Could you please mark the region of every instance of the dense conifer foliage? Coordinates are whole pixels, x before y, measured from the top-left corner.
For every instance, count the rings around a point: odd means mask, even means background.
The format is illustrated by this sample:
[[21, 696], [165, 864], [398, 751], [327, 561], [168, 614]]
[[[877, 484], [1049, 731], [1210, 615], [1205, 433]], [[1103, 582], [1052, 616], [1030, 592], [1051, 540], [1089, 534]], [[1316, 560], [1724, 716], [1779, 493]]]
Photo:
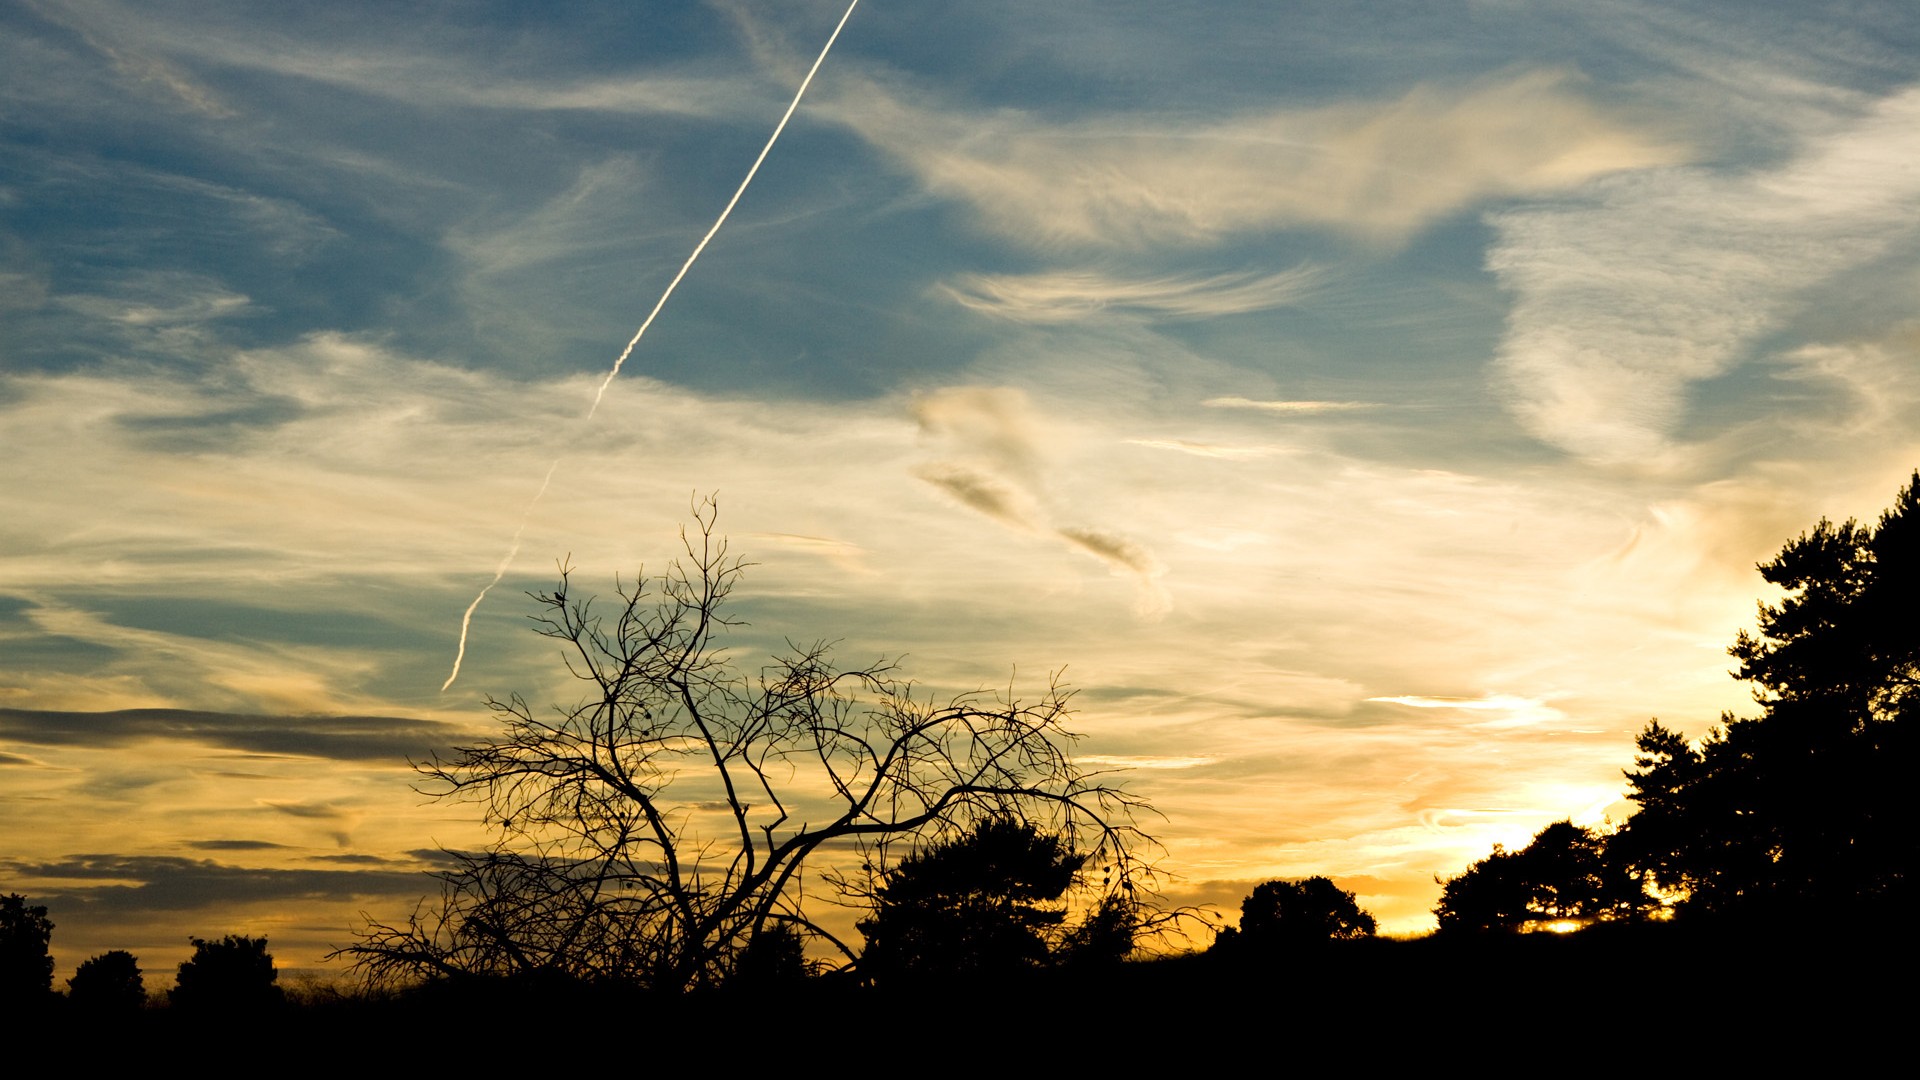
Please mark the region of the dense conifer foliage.
[[1678, 893], [1683, 914], [1753, 917], [1911, 914], [1920, 830], [1909, 789], [1916, 766], [1915, 730], [1920, 721], [1920, 472], [1874, 525], [1820, 523], [1759, 568], [1764, 578], [1787, 592], [1777, 604], [1760, 604], [1757, 635], [1741, 631], [1730, 653], [1741, 662], [1736, 676], [1753, 683], [1762, 714], [1749, 718], [1723, 717], [1724, 726], [1695, 747], [1655, 721], [1641, 734], [1629, 797], [1640, 805], [1613, 843], [1620, 856], [1663, 888]]
[[[895, 979], [1003, 976], [1046, 965], [1069, 945], [1060, 931], [1068, 915], [1061, 900], [1077, 882], [1087, 856], [1072, 851], [1058, 836], [1045, 835], [1026, 823], [990, 819], [963, 836], [928, 846], [901, 859], [872, 892], [873, 915], [858, 925], [868, 942], [858, 964], [862, 974], [881, 982]], [[1090, 943], [1112, 933], [1112, 928], [1095, 928], [1072, 941]], [[1093, 919], [1113, 917], [1104, 908]]]
[[1920, 861], [1920, 817], [1907, 790], [1917, 765], [1916, 728], [1920, 726], [1920, 472], [1916, 472], [1875, 525], [1822, 520], [1757, 569], [1785, 593], [1777, 603], [1760, 602], [1756, 632], [1741, 630], [1729, 651], [1739, 662], [1735, 677], [1753, 683], [1758, 717], [1722, 716], [1722, 725], [1695, 744], [1655, 719], [1639, 734], [1634, 768], [1625, 772], [1637, 811], [1610, 837], [1559, 821], [1519, 852], [1495, 851], [1448, 882], [1436, 911], [1442, 930], [1510, 930], [1637, 917], [1653, 908], [1647, 885], [1665, 894], [1685, 921], [1815, 928], [1841, 918], [1904, 926], [1915, 906], [1915, 864]]

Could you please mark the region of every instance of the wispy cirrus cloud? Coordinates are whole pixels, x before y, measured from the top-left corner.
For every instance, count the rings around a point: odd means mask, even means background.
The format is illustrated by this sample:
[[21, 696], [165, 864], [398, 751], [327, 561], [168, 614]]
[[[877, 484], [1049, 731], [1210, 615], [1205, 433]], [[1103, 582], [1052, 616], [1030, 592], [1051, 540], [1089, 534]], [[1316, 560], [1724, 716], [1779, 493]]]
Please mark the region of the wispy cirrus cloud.
[[397, 898], [421, 895], [427, 880], [420, 869], [313, 869], [238, 867], [209, 860], [169, 856], [102, 854], [78, 854], [46, 862], [9, 861], [6, 865], [12, 876], [45, 879], [50, 883], [35, 890], [35, 896], [79, 916], [204, 909], [215, 912], [229, 905], [307, 899]]
[[1020, 485], [976, 467], [956, 462], [936, 462], [916, 467], [914, 474], [959, 503], [1003, 524], [1029, 531], [1040, 528], [1041, 515], [1038, 502], [1030, 491]]
[[332, 86], [411, 107], [709, 116], [752, 105], [751, 80], [709, 74], [694, 67], [636, 75], [575, 73], [557, 75], [541, 70], [541, 39], [531, 34], [504, 41], [470, 33], [472, 28], [393, 20], [371, 20], [351, 28], [319, 21], [302, 26], [284, 18], [264, 22], [248, 11], [160, 12], [146, 6], [100, 1], [40, 5], [43, 16], [69, 28], [128, 85], [165, 96], [213, 119], [229, 120], [248, 111], [246, 102], [213, 86], [207, 71], [241, 70]]
[[[424, 759], [451, 746], [464, 733], [455, 725], [401, 717], [321, 715], [274, 716], [173, 709], [135, 709], [92, 712], [0, 708], [0, 738], [35, 745], [99, 748], [122, 747], [150, 740], [186, 741], [247, 752], [388, 764], [411, 759]], [[288, 804], [275, 807], [291, 814]]]
[[1495, 363], [1499, 384], [1514, 415], [1537, 437], [1590, 461], [1649, 462], [1662, 456], [1688, 412], [1688, 386], [1728, 372], [1805, 304], [1806, 290], [1920, 240], [1920, 97], [1920, 87], [1887, 96], [1852, 122], [1803, 140], [1798, 153], [1783, 164], [1737, 173], [1678, 168], [1605, 180], [1593, 199], [1497, 214], [1491, 219], [1500, 236], [1486, 263], [1516, 298]]
[[1093, 270], [1061, 270], [1027, 274], [964, 274], [939, 286], [941, 293], [970, 310], [1018, 322], [1056, 323], [1123, 314], [1168, 318], [1203, 318], [1260, 311], [1297, 303], [1311, 291], [1322, 275], [1312, 267], [1300, 267], [1272, 274], [1244, 273], [1129, 278]]
[[1475, 721], [1475, 726], [1496, 728], [1528, 726], [1565, 719], [1565, 713], [1546, 704], [1545, 700], [1508, 694], [1490, 694], [1476, 697], [1460, 697], [1407, 695], [1372, 697], [1368, 701], [1432, 710], [1455, 710], [1470, 713], [1496, 713], [1487, 720]]
[[105, 59], [122, 80], [147, 96], [154, 94], [216, 120], [226, 120], [237, 114], [221, 95], [165, 54], [136, 30], [130, 32], [128, 11], [77, 3], [31, 5], [39, 17], [72, 30], [86, 47]]
[[1364, 410], [1378, 408], [1378, 404], [1367, 402], [1315, 400], [1272, 400], [1252, 399], [1236, 396], [1222, 396], [1204, 400], [1201, 404], [1206, 407], [1254, 410], [1273, 414], [1301, 416]]
[[1163, 565], [1146, 546], [1117, 532], [1097, 527], [1067, 526], [1057, 530], [1058, 535], [1079, 548], [1119, 569], [1138, 575], [1145, 582], [1165, 572]]
[[1689, 155], [1677, 141], [1585, 100], [1563, 72], [1541, 71], [1463, 86], [1421, 86], [1392, 101], [1251, 113], [1202, 124], [1139, 116], [1056, 122], [1009, 110], [985, 116], [912, 96], [871, 79], [840, 98], [831, 113], [907, 168], [930, 192], [965, 203], [984, 228], [1016, 242], [1036, 247], [1137, 248], [1153, 245], [1207, 245], [1244, 232], [1303, 226], [1328, 228], [1388, 243], [1399, 242], [1436, 220], [1489, 197], [1560, 192], [1607, 173], [1678, 163]]
[[1051, 520], [1055, 512], [1043, 479], [1042, 422], [1024, 391], [1005, 387], [952, 387], [915, 397], [912, 407], [923, 432], [941, 442], [947, 458], [917, 467], [914, 474], [965, 506], [1018, 531], [1050, 537], [1109, 566], [1115, 573], [1133, 577], [1141, 587], [1136, 610], [1145, 616], [1165, 613], [1171, 602], [1157, 581], [1166, 568], [1147, 545], [1115, 530], [1097, 525], [1054, 525]]
[[1214, 458], [1226, 460], [1248, 460], [1266, 457], [1286, 452], [1286, 447], [1258, 445], [1246, 446], [1231, 445], [1182, 439], [1165, 439], [1131, 438], [1125, 441], [1131, 445], [1137, 445], [1153, 449], [1167, 450], [1207, 458]]

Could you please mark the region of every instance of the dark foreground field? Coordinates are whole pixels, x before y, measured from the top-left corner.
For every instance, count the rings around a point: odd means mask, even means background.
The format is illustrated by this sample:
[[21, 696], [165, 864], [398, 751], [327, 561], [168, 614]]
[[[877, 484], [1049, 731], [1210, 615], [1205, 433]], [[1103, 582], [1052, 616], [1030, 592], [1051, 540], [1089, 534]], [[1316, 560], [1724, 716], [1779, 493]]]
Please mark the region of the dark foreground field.
[[584, 1065], [740, 1071], [823, 1063], [835, 1071], [947, 1074], [1130, 1068], [1184, 1058], [1256, 1065], [1265, 1071], [1317, 1061], [1357, 1068], [1393, 1063], [1494, 1074], [1635, 1072], [1720, 1065], [1802, 1063], [1848, 1072], [1910, 1067], [1916, 1003], [1914, 935], [1699, 934], [1655, 924], [1574, 934], [1348, 942], [1284, 955], [1188, 955], [1078, 973], [1057, 971], [983, 984], [942, 980], [874, 989], [833, 977], [672, 997], [555, 982], [442, 984], [393, 995], [328, 997], [262, 1010], [152, 1008], [118, 1015], [86, 1015], [56, 1000], [22, 1029], [106, 1056], [353, 1068], [492, 1072], [515, 1062], [564, 1071]]

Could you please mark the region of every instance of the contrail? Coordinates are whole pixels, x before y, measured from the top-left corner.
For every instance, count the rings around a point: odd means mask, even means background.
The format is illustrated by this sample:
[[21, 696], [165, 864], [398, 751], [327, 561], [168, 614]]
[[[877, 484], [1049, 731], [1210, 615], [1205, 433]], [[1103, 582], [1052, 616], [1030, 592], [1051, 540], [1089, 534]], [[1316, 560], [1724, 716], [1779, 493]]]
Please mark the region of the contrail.
[[713, 225], [701, 239], [678, 272], [669, 283], [659, 300], [618, 357], [597, 392], [587, 417], [591, 419], [607, 389], [680, 282], [731, 213], [783, 131], [844, 26], [857, 6], [858, 0], [852, 0], [793, 97], [787, 109], [737, 189]]
[[550, 466], [542, 483], [528, 504], [515, 531], [508, 551], [497, 568], [494, 576], [465, 610], [462, 618], [458, 647], [450, 675], [441, 688], [442, 693], [451, 686], [459, 674], [466, 647], [470, 621], [475, 611], [493, 587], [499, 583], [519, 551], [524, 531], [534, 509], [544, 495], [561, 460], [557, 458]]
[[[718, 217], [668, 284], [662, 295], [614, 362], [608, 374], [599, 387], [583, 422], [591, 421], [608, 388], [681, 281], [732, 212], [787, 125], [859, 1], [852, 0], [796, 91], [788, 107], [740, 184]], [[447, 691], [458, 677], [466, 648], [471, 618], [491, 589], [501, 581], [520, 550], [522, 535], [533, 511], [543, 496], [559, 463], [557, 458], [550, 467], [540, 487], [524, 511], [509, 548], [489, 583], [482, 589], [463, 614], [457, 651], [450, 674], [440, 691]]]

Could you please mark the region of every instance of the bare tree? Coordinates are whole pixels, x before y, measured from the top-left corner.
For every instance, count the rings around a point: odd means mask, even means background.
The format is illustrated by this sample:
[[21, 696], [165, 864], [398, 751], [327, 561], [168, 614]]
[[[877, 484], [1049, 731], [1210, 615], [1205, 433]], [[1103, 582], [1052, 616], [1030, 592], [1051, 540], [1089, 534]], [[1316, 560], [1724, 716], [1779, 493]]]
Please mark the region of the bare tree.
[[662, 576], [617, 589], [621, 604], [609, 618], [570, 596], [568, 567], [553, 592], [531, 594], [544, 609], [533, 618], [540, 633], [563, 643], [569, 670], [589, 688], [581, 703], [539, 718], [519, 696], [488, 702], [505, 726], [499, 738], [417, 765], [430, 795], [476, 800], [498, 838], [490, 851], [457, 855], [436, 904], [424, 904], [402, 925], [370, 924], [344, 953], [376, 982], [465, 974], [554, 973], [675, 990], [724, 980], [748, 942], [771, 927], [818, 936], [855, 955], [811, 915], [802, 892], [811, 858], [871, 874], [885, 865], [889, 844], [919, 845], [959, 835], [983, 820], [1013, 820], [1059, 835], [1095, 862], [1113, 867], [1105, 887], [1131, 900], [1150, 871], [1140, 855], [1153, 841], [1134, 825], [1146, 804], [1072, 762], [1068, 691], [1054, 679], [1033, 702], [982, 691], [940, 701], [918, 697], [888, 662], [843, 671], [832, 664], [828, 645], [795, 646], [751, 678], [736, 670], [719, 639], [736, 621], [722, 611], [745, 566], [714, 533], [716, 506], [710, 497], [694, 505], [695, 529], [681, 531], [685, 555]]

